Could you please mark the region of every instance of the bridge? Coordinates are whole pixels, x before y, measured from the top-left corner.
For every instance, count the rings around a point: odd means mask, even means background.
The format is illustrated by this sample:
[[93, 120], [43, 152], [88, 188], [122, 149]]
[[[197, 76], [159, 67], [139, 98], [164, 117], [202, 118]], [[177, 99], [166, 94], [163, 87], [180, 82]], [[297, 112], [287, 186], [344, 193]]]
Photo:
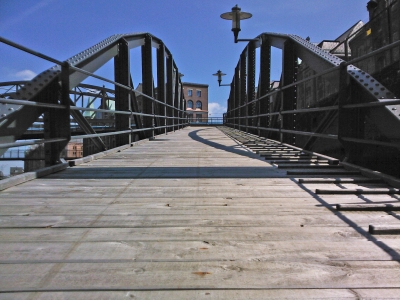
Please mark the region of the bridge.
[[[68, 298], [229, 298], [394, 298], [399, 296], [400, 226], [400, 186], [399, 173], [400, 103], [389, 81], [362, 68], [373, 58], [391, 52], [389, 66], [397, 64], [400, 41], [396, 41], [359, 57], [349, 56], [350, 36], [329, 52], [296, 35], [264, 33], [249, 41], [239, 58], [230, 86], [228, 109], [221, 126], [189, 126], [179, 71], [172, 54], [161, 39], [147, 33], [114, 35], [65, 61], [58, 60], [3, 38], [1, 42], [56, 64], [30, 81], [1, 83], [0, 148], [3, 154], [10, 148], [25, 146], [42, 146], [39, 157], [25, 158], [44, 162], [39, 169], [0, 181], [0, 297], [35, 299], [63, 297]], [[282, 77], [277, 87], [270, 84], [271, 47], [282, 49]], [[130, 49], [141, 48], [141, 89], [134, 89], [130, 65]], [[66, 161], [61, 153], [72, 140], [84, 140], [84, 158]], [[113, 80], [99, 76], [94, 72], [110, 60], [114, 61]], [[114, 89], [89, 85], [84, 82], [89, 76], [113, 85]], [[97, 123], [85, 113], [103, 115]]]

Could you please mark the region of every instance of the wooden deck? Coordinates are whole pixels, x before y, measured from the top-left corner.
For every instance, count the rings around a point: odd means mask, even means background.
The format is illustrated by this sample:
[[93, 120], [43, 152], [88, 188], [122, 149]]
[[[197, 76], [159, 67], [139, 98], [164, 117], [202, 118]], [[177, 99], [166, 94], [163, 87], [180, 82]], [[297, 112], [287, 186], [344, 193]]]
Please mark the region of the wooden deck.
[[[351, 190], [380, 191], [389, 187], [380, 183], [299, 183], [299, 178], [315, 178], [315, 175], [288, 175], [288, 169], [300, 170], [294, 166], [273, 165], [255, 153], [259, 148], [251, 150], [223, 133], [220, 129], [209, 127], [189, 127], [85, 164], [13, 187], [0, 192], [0, 299], [211, 299], [320, 298], [325, 299], [400, 298], [400, 235], [372, 235], [368, 233], [368, 225], [396, 226], [400, 224], [400, 215], [393, 211], [336, 211], [335, 204], [400, 203], [399, 195], [359, 193], [347, 194], [315, 193], [319, 190]], [[340, 179], [362, 179], [361, 175], [344, 175]], [[338, 178], [328, 173], [317, 178]], [[307, 163], [316, 163], [312, 158]]]

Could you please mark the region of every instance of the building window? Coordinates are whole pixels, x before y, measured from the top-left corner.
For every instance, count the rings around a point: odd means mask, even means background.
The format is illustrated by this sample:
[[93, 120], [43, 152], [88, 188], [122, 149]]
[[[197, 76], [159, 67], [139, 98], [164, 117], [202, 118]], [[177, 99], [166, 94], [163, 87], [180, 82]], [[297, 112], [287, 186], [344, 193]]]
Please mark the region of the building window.
[[196, 114], [196, 120], [197, 122], [201, 122], [202, 120], [202, 114]]
[[192, 100], [188, 100], [187, 103], [187, 108], [190, 109], [188, 108], [193, 109], [193, 101]]
[[196, 91], [197, 97], [201, 97], [201, 90], [198, 90]]
[[192, 95], [192, 89], [188, 89], [188, 96], [191, 97]]
[[202, 102], [201, 101], [197, 101], [196, 104], [196, 109], [202, 109]]

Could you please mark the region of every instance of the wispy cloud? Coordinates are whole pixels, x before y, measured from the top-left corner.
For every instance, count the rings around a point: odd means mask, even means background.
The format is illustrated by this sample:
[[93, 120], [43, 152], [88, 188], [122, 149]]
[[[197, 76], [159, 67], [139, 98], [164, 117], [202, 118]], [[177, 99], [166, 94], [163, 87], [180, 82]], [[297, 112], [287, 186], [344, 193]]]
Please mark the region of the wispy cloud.
[[14, 77], [18, 79], [25, 80], [30, 80], [36, 76], [37, 74], [34, 72], [30, 70], [26, 69], [15, 73], [13, 76]]
[[[23, 10], [17, 15], [14, 14], [13, 18], [9, 18], [3, 22], [0, 26], [0, 30], [5, 30], [9, 28], [10, 28], [18, 23], [23, 20], [29, 19], [28, 17], [38, 11], [41, 10], [55, 0], [42, 0], [32, 6], [27, 8], [28, 9]], [[18, 7], [23, 7], [23, 4]]]
[[208, 104], [209, 115], [210, 113], [212, 118], [213, 117], [222, 116], [222, 114], [226, 112], [226, 107], [223, 106], [218, 103], [214, 102], [212, 102]]

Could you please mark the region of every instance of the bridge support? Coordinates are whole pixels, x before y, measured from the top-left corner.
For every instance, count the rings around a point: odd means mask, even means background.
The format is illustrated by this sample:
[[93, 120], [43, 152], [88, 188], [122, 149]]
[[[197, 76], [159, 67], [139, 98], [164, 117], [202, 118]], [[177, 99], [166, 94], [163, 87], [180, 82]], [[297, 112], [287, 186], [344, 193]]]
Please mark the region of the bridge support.
[[[147, 95], [154, 98], [153, 82], [152, 59], [152, 39], [150, 35], [146, 35], [144, 39], [146, 43], [141, 47], [142, 53], [142, 92]], [[153, 117], [145, 116], [143, 118], [143, 126], [146, 128], [150, 128], [154, 127], [155, 123], [154, 116], [155, 110], [153, 101], [146, 97], [143, 97], [142, 104], [142, 112], [145, 114], [153, 115]], [[154, 138], [154, 130], [149, 130], [145, 132], [145, 136], [149, 138]]]
[[365, 124], [365, 112], [361, 109], [347, 109], [343, 108], [344, 105], [361, 103], [362, 93], [354, 83], [352, 83], [345, 64], [343, 62], [340, 67], [339, 88], [339, 93], [338, 128], [338, 138], [346, 150], [346, 160], [356, 164], [362, 161], [363, 148], [360, 144], [346, 141], [342, 138], [351, 138], [362, 139], [364, 138]]
[[174, 64], [175, 73], [174, 74], [174, 80], [175, 78], [174, 85], [174, 106], [175, 108], [173, 112], [174, 120], [174, 125], [173, 130], [179, 130], [179, 113], [177, 110], [180, 106], [179, 99], [180, 101], [180, 89], [179, 78], [179, 74], [178, 70]]
[[240, 62], [239, 62], [235, 69], [234, 80], [234, 110], [235, 108], [234, 115], [234, 128], [240, 130], [240, 125], [241, 120], [239, 118], [241, 114], [240, 111], [239, 107], [241, 102], [240, 99]]
[[172, 55], [169, 55], [166, 60], [167, 79], [166, 92], [167, 93], [166, 98], [166, 103], [170, 106], [166, 108], [167, 112], [167, 114], [169, 117], [167, 120], [167, 125], [169, 126], [167, 129], [168, 132], [172, 131], [174, 127], [170, 127], [174, 124], [174, 120], [170, 117], [173, 117], [173, 110], [171, 106], [175, 105], [174, 104], [174, 75], [173, 77], [174, 71], [173, 60]]
[[[122, 84], [126, 86], [131, 86], [130, 77], [130, 61], [128, 43], [123, 39], [121, 39], [118, 44], [118, 55], [114, 59], [115, 82]], [[130, 101], [130, 91], [115, 84], [115, 106], [116, 110], [125, 111], [131, 110]], [[115, 114], [115, 123], [116, 131], [120, 131], [127, 130], [131, 128], [131, 116], [127, 115]], [[132, 134], [120, 134], [116, 136], [116, 147], [131, 143]]]
[[[255, 42], [253, 41], [248, 44], [247, 51], [247, 102], [254, 101], [256, 96], [255, 91], [255, 79], [256, 57]], [[253, 103], [249, 106], [247, 106], [248, 117], [246, 126], [256, 127], [256, 121], [254, 117], [256, 110], [256, 105], [257, 104]], [[255, 135], [256, 131], [253, 127], [247, 130]]]
[[244, 50], [241, 55], [240, 58], [240, 76], [239, 80], [240, 84], [240, 106], [244, 106], [240, 109], [240, 118], [239, 125], [240, 123], [239, 130], [240, 130], [248, 132], [248, 117], [247, 119], [248, 113], [248, 108], [247, 103], [246, 94], [246, 73], [247, 69], [246, 67], [247, 63], [246, 50]]
[[[70, 128], [70, 107], [69, 84], [70, 67], [68, 63], [64, 63], [62, 66], [61, 76], [61, 89], [60, 87], [58, 81], [54, 81], [48, 86], [43, 94], [42, 102], [51, 103], [57, 103], [57, 100], [60, 99], [60, 104], [67, 107], [64, 109], [47, 108], [44, 113], [44, 139], [61, 138], [65, 138], [65, 140], [58, 142], [45, 144], [44, 148], [45, 150], [45, 165], [50, 166], [58, 164], [61, 162], [60, 157], [61, 153], [68, 143], [71, 137]], [[59, 92], [61, 90], [61, 98], [59, 98]]]
[[[166, 76], [165, 67], [165, 48], [164, 44], [160, 44], [159, 48], [157, 50], [157, 99], [162, 102], [166, 104], [166, 89], [165, 74]], [[167, 114], [167, 110], [165, 106], [161, 107], [161, 105], [157, 103], [159, 114], [164, 115], [166, 118]], [[158, 123], [160, 125], [167, 126], [167, 120], [165, 117], [163, 121]], [[161, 134], [162, 132], [167, 133], [167, 128], [164, 128], [164, 130], [160, 129], [157, 131]]]
[[[296, 52], [295, 44], [291, 40], [287, 40], [284, 44], [283, 55], [283, 75], [282, 73], [283, 86], [291, 84], [297, 81], [298, 60], [298, 56]], [[285, 89], [282, 93], [281, 111], [294, 110], [297, 108], [297, 86], [295, 86]], [[279, 128], [289, 130], [296, 130], [296, 125], [295, 114], [286, 114], [281, 116], [281, 124]], [[281, 134], [280, 141], [282, 142], [295, 145], [296, 143], [296, 138], [294, 134]]]
[[[263, 35], [260, 55], [260, 76], [258, 90], [258, 96], [261, 97], [267, 94], [270, 90], [270, 82], [271, 54], [271, 46], [269, 42], [268, 37], [264, 36]], [[258, 114], [264, 114], [270, 112], [270, 108], [269, 97], [266, 97], [259, 101], [259, 107]], [[259, 127], [266, 128], [270, 126], [270, 115], [265, 117], [259, 117], [257, 123]], [[268, 135], [268, 131], [262, 130], [261, 132], [260, 129], [258, 135], [265, 137]]]

